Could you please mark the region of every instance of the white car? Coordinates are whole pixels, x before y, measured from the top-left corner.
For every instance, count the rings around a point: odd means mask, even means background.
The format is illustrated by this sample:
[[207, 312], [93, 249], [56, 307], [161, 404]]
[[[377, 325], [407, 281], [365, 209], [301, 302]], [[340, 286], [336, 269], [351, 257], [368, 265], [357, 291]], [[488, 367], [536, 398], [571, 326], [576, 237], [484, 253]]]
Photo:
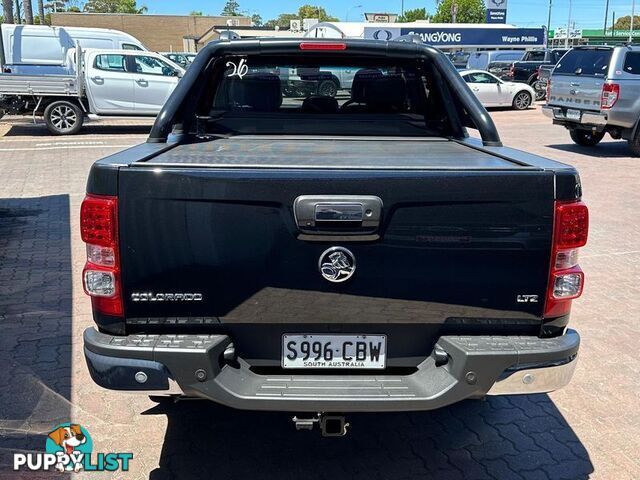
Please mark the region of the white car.
[[525, 83], [511, 82], [507, 82], [502, 80], [490, 73], [480, 70], [464, 70], [459, 73], [480, 101], [484, 107], [511, 107], [517, 110], [525, 110], [530, 106], [535, 98], [535, 93], [534, 89]]

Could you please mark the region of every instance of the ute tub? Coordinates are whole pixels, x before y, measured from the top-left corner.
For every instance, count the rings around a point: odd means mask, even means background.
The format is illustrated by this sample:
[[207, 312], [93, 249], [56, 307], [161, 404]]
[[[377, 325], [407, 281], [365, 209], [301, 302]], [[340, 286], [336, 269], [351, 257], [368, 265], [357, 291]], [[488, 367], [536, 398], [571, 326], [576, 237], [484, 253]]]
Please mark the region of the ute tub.
[[276, 168], [315, 169], [319, 168], [342, 169], [386, 169], [403, 170], [442, 169], [485, 170], [539, 169], [504, 157], [498, 156], [460, 142], [440, 138], [390, 137], [373, 137], [369, 139], [358, 137], [253, 136], [244, 135], [197, 143], [181, 144], [146, 161], [133, 163], [132, 166], [180, 166], [232, 168]]
[[209, 399], [239, 409], [310, 412], [393, 411], [428, 410], [442, 407], [469, 398], [477, 398], [489, 394], [519, 394], [548, 392], [565, 386], [571, 379], [576, 363], [580, 340], [579, 335], [573, 330], [555, 338], [540, 338], [533, 336], [440, 336], [431, 356], [425, 358], [411, 375], [395, 375], [386, 373], [357, 375], [350, 371], [342, 373], [337, 369], [333, 375], [313, 374], [257, 374], [243, 358], [238, 358], [228, 335], [148, 335], [110, 336], [89, 327], [84, 333], [85, 355], [93, 381], [106, 388], [167, 395], [181, 393], [189, 396]]

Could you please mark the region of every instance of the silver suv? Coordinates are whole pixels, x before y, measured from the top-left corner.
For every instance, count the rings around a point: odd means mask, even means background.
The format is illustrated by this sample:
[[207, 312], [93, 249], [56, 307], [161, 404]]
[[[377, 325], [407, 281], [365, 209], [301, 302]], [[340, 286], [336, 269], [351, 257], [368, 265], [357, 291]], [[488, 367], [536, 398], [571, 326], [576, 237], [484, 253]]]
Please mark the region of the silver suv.
[[573, 48], [563, 57], [553, 70], [548, 87], [547, 105], [543, 107], [544, 114], [553, 119], [554, 124], [562, 125], [569, 129], [572, 140], [579, 145], [594, 146], [601, 141], [605, 133], [609, 133], [613, 139], [626, 139], [633, 154], [640, 155], [640, 134], [639, 130], [640, 108], [640, 46], [630, 45], [616, 47], [598, 46]]

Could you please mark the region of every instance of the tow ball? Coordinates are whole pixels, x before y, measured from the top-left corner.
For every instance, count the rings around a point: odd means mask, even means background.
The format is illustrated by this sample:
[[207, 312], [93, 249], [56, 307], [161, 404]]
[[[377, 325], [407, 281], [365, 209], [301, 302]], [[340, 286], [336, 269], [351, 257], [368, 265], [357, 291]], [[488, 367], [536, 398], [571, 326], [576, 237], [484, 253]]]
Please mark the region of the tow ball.
[[319, 424], [322, 437], [341, 437], [346, 435], [347, 429], [350, 425], [346, 420], [344, 415], [319, 413], [311, 416], [299, 415], [301, 416], [296, 415], [292, 419], [295, 425], [296, 430], [313, 430], [315, 424]]

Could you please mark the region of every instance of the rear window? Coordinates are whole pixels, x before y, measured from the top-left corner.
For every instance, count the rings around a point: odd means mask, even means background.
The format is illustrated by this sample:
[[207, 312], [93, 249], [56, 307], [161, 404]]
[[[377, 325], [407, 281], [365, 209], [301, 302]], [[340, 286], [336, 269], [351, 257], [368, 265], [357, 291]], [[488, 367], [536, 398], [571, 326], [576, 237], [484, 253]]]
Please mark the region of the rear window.
[[566, 54], [556, 66], [554, 70], [554, 74], [576, 75], [599, 76], [605, 76], [607, 72], [612, 53], [612, 49], [573, 49]]
[[302, 64], [270, 62], [262, 58], [225, 61], [225, 67], [214, 81], [216, 87], [208, 112], [199, 112], [210, 118], [208, 130], [244, 133], [260, 133], [386, 135], [427, 135], [439, 131], [445, 118], [442, 95], [432, 95], [433, 81], [431, 72], [425, 65], [359, 64], [306, 63]]
[[633, 74], [640, 75], [640, 52], [628, 52], [625, 57], [625, 61], [624, 63], [623, 70], [628, 73]]
[[503, 53], [498, 53], [493, 56], [493, 61], [515, 61], [519, 60], [523, 57], [523, 53], [519, 52], [505, 52]]
[[116, 54], [101, 54], [95, 56], [94, 67], [97, 69], [108, 71], [122, 72], [126, 72], [125, 63], [125, 56]]

